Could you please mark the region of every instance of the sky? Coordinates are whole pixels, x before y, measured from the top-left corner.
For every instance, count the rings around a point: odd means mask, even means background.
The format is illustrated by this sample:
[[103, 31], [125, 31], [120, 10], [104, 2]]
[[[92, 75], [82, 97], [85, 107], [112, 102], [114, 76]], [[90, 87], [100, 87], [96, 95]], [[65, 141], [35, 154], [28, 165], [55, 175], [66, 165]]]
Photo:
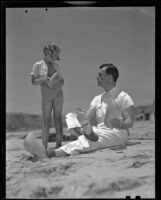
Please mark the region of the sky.
[[[32, 86], [30, 79], [30, 73], [35, 62], [39, 61], [43, 59], [43, 55], [42, 48], [50, 42], [55, 42], [61, 49], [61, 54], [59, 64], [62, 70], [65, 80], [65, 84], [63, 88], [64, 96], [63, 114], [70, 112], [74, 112], [79, 107], [87, 109], [92, 99], [103, 92], [103, 89], [98, 87], [96, 78], [99, 66], [105, 63], [112, 63], [119, 68], [120, 75], [116, 85], [129, 94], [133, 100], [136, 106], [151, 104], [155, 97], [155, 7], [149, 7], [66, 7], [64, 8], [48, 8], [47, 12], [44, 8], [7, 8], [6, 11], [6, 112], [17, 112], [33, 114], [41, 114], [41, 99], [40, 86]], [[24, 10], [28, 10], [27, 14]]]

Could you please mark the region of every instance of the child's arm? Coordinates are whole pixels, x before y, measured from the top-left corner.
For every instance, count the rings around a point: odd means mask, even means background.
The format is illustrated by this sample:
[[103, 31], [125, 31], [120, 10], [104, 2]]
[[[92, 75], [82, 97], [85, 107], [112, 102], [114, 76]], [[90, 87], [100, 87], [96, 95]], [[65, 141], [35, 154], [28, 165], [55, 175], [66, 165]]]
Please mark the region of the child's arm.
[[50, 81], [54, 81], [56, 79], [60, 78], [60, 76], [59, 72], [55, 72], [50, 78]]
[[47, 83], [49, 79], [48, 77], [42, 78], [38, 78], [33, 75], [31, 75], [31, 79], [32, 85], [40, 85], [44, 83]]
[[31, 74], [30, 72], [31, 77], [31, 81], [32, 85], [42, 85], [43, 83], [47, 83], [49, 79], [48, 77], [40, 78], [39, 77], [39, 69], [41, 66], [40, 67], [40, 62], [36, 62], [33, 67], [32, 70]]
[[48, 84], [48, 85], [51, 89], [55, 83], [56, 84], [60, 82], [60, 79], [64, 84], [64, 80], [61, 70], [58, 65], [54, 65], [54, 66], [56, 70], [56, 71], [50, 78]]
[[60, 68], [59, 65], [55, 64], [54, 67], [56, 69], [56, 73], [53, 74], [50, 78], [51, 82], [52, 81], [55, 79], [60, 78], [58, 79], [63, 79], [63, 76]]

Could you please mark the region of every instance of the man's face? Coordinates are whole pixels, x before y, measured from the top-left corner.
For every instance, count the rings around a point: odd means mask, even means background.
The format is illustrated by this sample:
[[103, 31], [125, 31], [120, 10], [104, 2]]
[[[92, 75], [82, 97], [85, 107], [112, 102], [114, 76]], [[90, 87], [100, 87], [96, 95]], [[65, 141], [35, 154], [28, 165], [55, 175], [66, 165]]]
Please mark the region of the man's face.
[[106, 67], [105, 67], [101, 69], [99, 69], [99, 70], [97, 78], [97, 85], [103, 88], [104, 88], [111, 82], [111, 78], [112, 78], [110, 74], [109, 76], [106, 72]]

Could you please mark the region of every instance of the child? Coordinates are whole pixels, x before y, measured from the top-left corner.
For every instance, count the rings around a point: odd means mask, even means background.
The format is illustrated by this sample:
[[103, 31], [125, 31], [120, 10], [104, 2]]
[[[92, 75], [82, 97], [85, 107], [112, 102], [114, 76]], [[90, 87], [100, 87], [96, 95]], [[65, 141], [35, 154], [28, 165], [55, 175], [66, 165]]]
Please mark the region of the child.
[[49, 131], [50, 127], [51, 115], [52, 109], [53, 111], [53, 117], [55, 121], [56, 137], [56, 146], [59, 147], [61, 146], [62, 136], [63, 130], [62, 113], [64, 97], [63, 96], [63, 91], [62, 87], [64, 84], [64, 79], [58, 63], [55, 61], [60, 60], [59, 55], [60, 57], [60, 48], [55, 44], [48, 44], [50, 45], [44, 47], [43, 50], [44, 55], [44, 59], [34, 64], [31, 74], [31, 80], [33, 85], [40, 85], [41, 89], [42, 105], [43, 123], [42, 134], [42, 142], [46, 149], [48, 144], [49, 136]]

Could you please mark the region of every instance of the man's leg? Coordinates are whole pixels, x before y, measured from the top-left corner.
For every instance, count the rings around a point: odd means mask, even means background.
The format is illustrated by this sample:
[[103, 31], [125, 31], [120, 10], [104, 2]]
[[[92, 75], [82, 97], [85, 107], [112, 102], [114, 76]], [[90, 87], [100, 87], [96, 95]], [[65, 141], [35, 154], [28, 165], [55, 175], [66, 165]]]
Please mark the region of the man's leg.
[[68, 154], [62, 150], [58, 148], [59, 149], [46, 149], [46, 153], [45, 151], [47, 157], [49, 158], [56, 157], [68, 156]]
[[68, 130], [70, 134], [70, 138], [73, 140], [77, 140], [79, 136], [83, 134], [82, 128], [78, 127], [74, 128], [69, 128]]
[[35, 137], [34, 133], [32, 132], [30, 132], [26, 137], [24, 140], [24, 143], [23, 143], [26, 150], [33, 155], [38, 158], [45, 158], [49, 157], [47, 158], [56, 157], [66, 156], [69, 155], [62, 150], [58, 148], [59, 149], [55, 149], [49, 148], [51, 149], [45, 149], [43, 145], [40, 143], [39, 142]]
[[56, 146], [57, 148], [61, 146], [62, 141], [63, 127], [62, 113], [63, 105], [64, 98], [63, 96], [63, 92], [61, 91], [57, 97], [53, 100], [53, 110], [54, 118], [56, 133]]
[[87, 113], [81, 112], [77, 114], [77, 118], [79, 122], [82, 127], [84, 134], [88, 139], [95, 142], [98, 141], [99, 137], [94, 131], [93, 133], [93, 130], [89, 120], [86, 114]]
[[81, 127], [77, 119], [77, 114], [75, 113], [68, 113], [66, 116], [66, 122], [68, 130], [70, 134], [70, 136], [72, 140], [76, 140], [79, 136], [83, 134], [83, 132]]
[[93, 141], [97, 141], [98, 140], [98, 136], [97, 134], [93, 132], [92, 127], [89, 121], [87, 116], [83, 113], [79, 114], [81, 113], [75, 114], [77, 113], [68, 113], [66, 116], [66, 123], [69, 131], [72, 137], [72, 135], [73, 135], [77, 137], [84, 134], [87, 138]]

